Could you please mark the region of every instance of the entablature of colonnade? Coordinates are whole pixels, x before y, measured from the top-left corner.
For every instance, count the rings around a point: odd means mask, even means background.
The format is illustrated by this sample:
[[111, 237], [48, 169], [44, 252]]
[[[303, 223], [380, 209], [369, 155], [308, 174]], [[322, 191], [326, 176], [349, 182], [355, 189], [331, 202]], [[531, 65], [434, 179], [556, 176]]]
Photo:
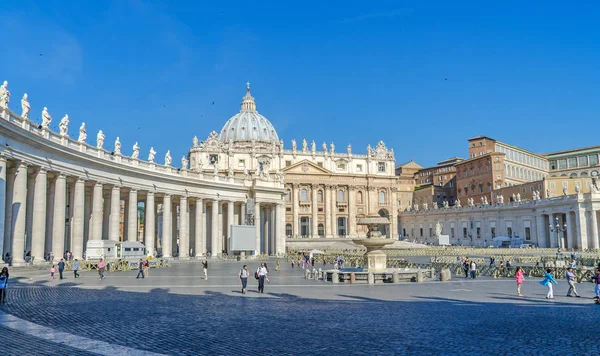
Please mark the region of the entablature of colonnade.
[[0, 148], [0, 154], [6, 158], [22, 161], [30, 167], [40, 167], [50, 172], [56, 172], [71, 177], [76, 177], [105, 184], [142, 191], [158, 192], [175, 195], [197, 196], [211, 199], [245, 201], [251, 191], [255, 191], [259, 200], [275, 203], [282, 201], [283, 188], [281, 183], [254, 179], [244, 179], [190, 171], [185, 168], [181, 169], [115, 154], [101, 148], [97, 148], [51, 131], [49, 128], [39, 129], [37, 124], [16, 115], [8, 109], [4, 109], [4, 116], [0, 121], [0, 135], [4, 144]]
[[406, 219], [436, 216], [443, 216], [448, 218], [455, 217], [460, 217], [466, 215], [474, 216], [483, 215], [489, 216], [490, 214], [507, 215], [523, 214], [527, 213], [531, 215], [563, 213], [580, 209], [583, 210], [596, 210], [600, 209], [600, 193], [595, 193], [578, 194], [532, 201], [514, 202], [483, 206], [475, 206], [442, 208], [416, 211], [415, 210], [399, 212], [399, 216]]

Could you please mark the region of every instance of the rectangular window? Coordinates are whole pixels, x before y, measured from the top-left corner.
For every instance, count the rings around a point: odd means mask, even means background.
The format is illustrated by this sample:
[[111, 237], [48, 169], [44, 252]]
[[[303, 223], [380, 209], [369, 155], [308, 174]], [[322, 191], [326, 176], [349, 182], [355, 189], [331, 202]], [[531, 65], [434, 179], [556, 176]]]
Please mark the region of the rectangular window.
[[317, 164], [319, 167], [323, 167], [323, 162], [317, 162]]
[[561, 159], [557, 160], [558, 165], [558, 169], [566, 169], [567, 167], [567, 160], [565, 159]]
[[451, 227], [451, 232], [450, 230], [451, 236], [451, 238], [454, 238], [455, 237], [454, 232], [454, 227]]
[[216, 154], [212, 154], [209, 156], [209, 160], [211, 165], [216, 165], [214, 164], [218, 163], [218, 155]]
[[293, 161], [286, 161], [285, 164], [286, 168], [287, 167], [291, 166], [292, 162]]
[[568, 167], [571, 168], [577, 167], [577, 157], [569, 157], [568, 160]]
[[429, 229], [429, 236], [431, 237], [435, 236], [433, 234], [433, 231], [431, 227]]
[[420, 237], [423, 237], [423, 228], [420, 228]]
[[341, 161], [343, 162], [338, 162], [337, 165], [337, 169], [340, 170], [344, 170], [346, 169], [346, 165], [345, 162]]
[[589, 156], [589, 164], [593, 166], [598, 165], [599, 161], [598, 160], [598, 155], [596, 154]]
[[245, 167], [245, 161], [244, 159], [240, 159], [238, 163], [238, 166], [241, 167]]
[[588, 166], [588, 157], [586, 156], [581, 156], [579, 157], [578, 158], [578, 165], [581, 167]]
[[531, 240], [531, 228], [529, 227], [525, 227], [525, 239], [527, 240]]
[[363, 171], [363, 168], [362, 164], [357, 164], [356, 169], [357, 173], [358, 171], [359, 173]]
[[463, 227], [463, 238], [465, 238], [466, 240], [467, 236], [467, 227]]
[[130, 252], [131, 250], [131, 248], [126, 248], [124, 249], [126, 252]]
[[507, 227], [507, 235], [508, 237], [512, 237], [512, 227]]
[[496, 237], [496, 229], [495, 227], [491, 227], [491, 237], [494, 238]]
[[478, 227], [476, 229], [476, 234], [478, 239], [482, 238], [481, 237], [481, 229], [482, 228]]
[[386, 165], [385, 162], [378, 162], [378, 172], [383, 173], [385, 173], [386, 169]]

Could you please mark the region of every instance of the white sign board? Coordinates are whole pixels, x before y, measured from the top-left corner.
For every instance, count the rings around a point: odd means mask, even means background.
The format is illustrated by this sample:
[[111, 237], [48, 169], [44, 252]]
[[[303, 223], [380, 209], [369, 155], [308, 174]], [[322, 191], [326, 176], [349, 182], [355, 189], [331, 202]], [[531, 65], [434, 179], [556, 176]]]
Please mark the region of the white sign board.
[[449, 235], [439, 235], [438, 238], [438, 245], [443, 246], [450, 246], [450, 239]]
[[256, 250], [257, 245], [256, 240], [256, 226], [240, 225], [231, 225], [230, 228], [231, 229], [230, 248], [231, 251], [251, 251]]

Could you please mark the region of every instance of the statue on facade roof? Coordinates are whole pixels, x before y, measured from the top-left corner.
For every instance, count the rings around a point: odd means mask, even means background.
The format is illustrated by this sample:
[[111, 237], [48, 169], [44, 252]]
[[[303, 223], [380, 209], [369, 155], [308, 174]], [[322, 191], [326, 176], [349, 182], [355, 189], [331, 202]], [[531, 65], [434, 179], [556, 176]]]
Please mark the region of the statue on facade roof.
[[428, 203], [423, 203], [423, 210], [428, 210]]
[[181, 161], [181, 169], [183, 170], [187, 170], [187, 169], [189, 162], [186, 156], [182, 156]]
[[10, 98], [10, 92], [7, 87], [8, 87], [8, 82], [4, 81], [2, 85], [1, 87], [0, 85], [0, 108], [8, 108], [8, 106]]
[[28, 94], [25, 93], [21, 101], [22, 110], [21, 117], [27, 119], [30, 111], [30, 104], [28, 101]]
[[488, 206], [489, 204], [489, 202], [486, 195], [484, 198], [484, 206]]
[[102, 131], [103, 130], [99, 130], [98, 134], [97, 135], [97, 147], [98, 149], [102, 149], [103, 148], [103, 144], [104, 142], [105, 136]]
[[315, 153], [316, 151], [316, 145], [314, 140], [312, 140], [311, 145], [311, 149], [312, 153]]
[[435, 229], [435, 233], [436, 235], [434, 236], [438, 237], [441, 236], [442, 232], [442, 227], [440, 223], [441, 222], [436, 222]]
[[302, 142], [302, 150], [303, 152], [307, 152], [308, 149], [307, 140], [304, 138]]
[[86, 137], [87, 139], [87, 134], [85, 124], [83, 121], [80, 127], [79, 132], [78, 142], [83, 143], [85, 143]]
[[49, 113], [47, 107], [44, 107], [42, 113], [42, 127], [43, 129], [47, 129], [49, 126], [52, 120], [52, 118]]
[[292, 139], [292, 151], [296, 151], [297, 146], [296, 145], [296, 140], [294, 139]]
[[131, 158], [138, 159], [139, 157], [139, 147], [138, 142], [135, 142], [134, 146], [133, 147], [133, 152]]
[[68, 134], [68, 129], [69, 119], [68, 115], [65, 115], [61, 120], [59, 124], [60, 135], [63, 136], [67, 136]]
[[437, 202], [432, 202], [432, 206], [433, 210], [438, 210], [438, 206]]
[[516, 194], [514, 192], [512, 195], [513, 202], [516, 202], [517, 200]]
[[114, 144], [114, 153], [117, 154], [121, 154], [121, 145], [119, 137], [117, 137]]
[[459, 198], [457, 198], [455, 203], [455, 207], [457, 208], [461, 208], [462, 206], [461, 207], [461, 202]]
[[563, 195], [566, 196], [568, 195], [568, 189], [565, 185], [565, 187], [563, 187]]
[[517, 193], [516, 198], [517, 198], [517, 202], [521, 202], [521, 197], [520, 193]]
[[[546, 192], [546, 199], [549, 199], [551, 196], [550, 188], [549, 190], [547, 187]], [[594, 181], [594, 177], [592, 177], [592, 182]]]
[[447, 209], [449, 206], [449, 204], [447, 200], [444, 200], [443, 203], [443, 208]]
[[166, 166], [170, 166], [172, 162], [172, 158], [170, 154], [170, 150], [168, 150], [165, 155], [165, 164]]
[[579, 194], [580, 192], [580, 186], [577, 184], [576, 183], [575, 190], [576, 194]]
[[156, 152], [153, 148], [152, 146], [149, 152], [149, 153], [148, 161], [152, 163], [153, 163], [155, 158]]
[[347, 149], [348, 156], [349, 155], [353, 154], [352, 153], [352, 149], [351, 144], [348, 144]]
[[198, 147], [198, 138], [199, 137], [195, 136], [193, 138], [193, 147]]
[[323, 152], [326, 153], [328, 152], [327, 147], [327, 146], [326, 142], [323, 142], [322, 147]]
[[333, 155], [334, 154], [335, 146], [333, 142], [330, 144], [330, 153]]

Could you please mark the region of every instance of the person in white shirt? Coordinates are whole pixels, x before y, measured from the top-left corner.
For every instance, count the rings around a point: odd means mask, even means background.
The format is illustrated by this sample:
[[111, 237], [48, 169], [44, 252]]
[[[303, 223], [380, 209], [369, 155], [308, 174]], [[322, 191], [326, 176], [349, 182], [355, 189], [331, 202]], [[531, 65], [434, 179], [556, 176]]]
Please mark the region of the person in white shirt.
[[243, 265], [243, 266], [239, 273], [238, 277], [238, 281], [242, 280], [241, 281], [242, 285], [242, 293], [245, 294], [246, 294], [247, 282], [249, 276], [249, 272], [247, 268], [247, 265]]
[[264, 287], [265, 279], [267, 279], [268, 271], [265, 265], [265, 263], [261, 263], [261, 266], [257, 269], [257, 273], [259, 278], [258, 281], [259, 281], [258, 290], [259, 293], [264, 293]]
[[477, 266], [475, 262], [473, 261], [472, 261], [470, 266], [470, 270], [471, 278], [474, 279], [476, 278], [476, 271]]

